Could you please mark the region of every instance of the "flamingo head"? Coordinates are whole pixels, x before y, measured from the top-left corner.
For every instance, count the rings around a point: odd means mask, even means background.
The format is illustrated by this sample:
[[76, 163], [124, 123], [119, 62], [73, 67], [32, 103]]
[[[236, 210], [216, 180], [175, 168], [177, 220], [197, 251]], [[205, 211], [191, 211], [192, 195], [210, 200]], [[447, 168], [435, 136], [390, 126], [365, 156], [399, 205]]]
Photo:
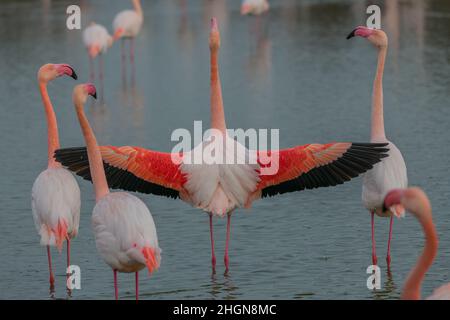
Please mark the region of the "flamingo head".
[[220, 35], [217, 20], [214, 16], [211, 20], [211, 27], [210, 31], [209, 44], [210, 50], [218, 50], [220, 47]]
[[384, 200], [384, 207], [389, 208], [399, 204], [404, 206], [406, 210], [413, 214], [420, 220], [426, 220], [432, 218], [431, 209], [431, 205], [429, 200], [425, 193], [419, 188], [415, 187], [404, 189], [394, 189], [387, 193]]
[[96, 87], [91, 83], [83, 83], [85, 84], [80, 84], [74, 87], [73, 94], [73, 99], [74, 103], [76, 106], [80, 105], [84, 105], [89, 95], [93, 97], [95, 99], [97, 98], [96, 91]]
[[388, 44], [388, 39], [386, 34], [383, 30], [379, 29], [372, 29], [367, 27], [361, 26], [359, 26], [353, 30], [347, 37], [347, 39], [349, 39], [353, 37], [358, 36], [365, 38], [374, 45], [379, 48], [386, 48]]
[[240, 11], [241, 15], [245, 15], [249, 14], [252, 10], [252, 6], [250, 4], [244, 3], [241, 5], [241, 9]]
[[76, 80], [77, 79], [77, 75], [74, 70], [70, 65], [66, 64], [49, 64], [51, 63], [43, 65], [39, 70], [38, 73], [38, 81], [41, 82], [45, 82], [45, 83], [53, 80], [61, 76], [66, 75], [71, 77]]

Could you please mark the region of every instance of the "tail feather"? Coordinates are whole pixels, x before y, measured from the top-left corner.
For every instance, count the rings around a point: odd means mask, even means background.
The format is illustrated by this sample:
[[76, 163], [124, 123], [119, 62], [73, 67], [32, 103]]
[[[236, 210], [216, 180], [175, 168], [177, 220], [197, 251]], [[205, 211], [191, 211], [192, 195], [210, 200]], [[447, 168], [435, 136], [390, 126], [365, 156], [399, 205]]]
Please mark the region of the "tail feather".
[[146, 247], [142, 248], [142, 253], [144, 256], [146, 263], [146, 265], [150, 273], [152, 273], [158, 269], [160, 264], [160, 258], [159, 249], [155, 249], [150, 247]]
[[63, 251], [62, 250], [63, 242], [65, 239], [68, 239], [67, 224], [65, 220], [60, 218], [58, 222], [58, 224], [56, 230], [53, 231], [55, 236], [55, 240], [56, 246], [59, 252]]

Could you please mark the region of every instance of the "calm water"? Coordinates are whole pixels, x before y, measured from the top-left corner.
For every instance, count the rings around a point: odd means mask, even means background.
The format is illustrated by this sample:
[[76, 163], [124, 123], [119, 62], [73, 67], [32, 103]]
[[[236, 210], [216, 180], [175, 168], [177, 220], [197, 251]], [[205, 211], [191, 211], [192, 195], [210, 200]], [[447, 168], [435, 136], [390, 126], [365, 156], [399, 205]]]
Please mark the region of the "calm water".
[[[376, 51], [363, 39], [344, 40], [351, 30], [365, 21], [366, 1], [273, 1], [270, 15], [260, 18], [244, 18], [239, 15], [239, 1], [190, 1], [157, 0], [145, 2], [145, 24], [137, 43], [136, 87], [124, 86], [121, 78], [119, 45], [113, 47], [105, 58], [104, 103], [88, 107], [87, 112], [101, 144], [136, 145], [167, 151], [174, 147], [169, 137], [174, 128], [193, 128], [193, 120], [209, 121], [209, 76], [208, 23], [212, 14], [218, 17], [222, 33], [221, 70], [227, 122], [230, 128], [280, 128], [280, 147], [334, 140], [368, 141], [371, 87], [376, 65]], [[330, 299], [397, 299], [406, 276], [421, 250], [423, 238], [419, 224], [411, 216], [395, 221], [392, 248], [392, 274], [388, 278], [384, 261], [389, 220], [377, 218], [376, 223], [377, 248], [382, 271], [382, 290], [374, 294], [366, 288], [366, 268], [371, 263], [370, 216], [360, 203], [361, 178], [339, 187], [289, 194], [256, 202], [250, 211], [238, 210], [233, 217], [230, 254], [231, 272], [224, 277], [222, 258], [225, 236], [225, 220], [215, 220], [218, 273], [211, 277], [208, 219], [205, 214], [181, 202], [149, 195], [140, 195], [150, 208], [156, 223], [163, 254], [161, 269], [150, 278], [143, 272], [141, 276], [141, 297], [151, 299]], [[88, 60], [81, 41], [81, 31], [68, 31], [65, 27], [65, 8], [75, 1], [7, 1], [0, 2], [0, 101], [1, 167], [0, 202], [0, 298], [49, 299], [46, 251], [41, 246], [31, 217], [30, 192], [33, 181], [46, 165], [46, 123], [35, 79], [38, 67], [47, 62], [65, 62], [73, 65], [82, 81], [88, 81]], [[401, 149], [407, 163], [410, 183], [422, 187], [429, 193], [440, 238], [439, 254], [423, 284], [423, 294], [428, 295], [436, 286], [449, 281], [450, 271], [449, 147], [450, 2], [444, 0], [422, 1], [391, 1], [382, 2], [383, 26], [391, 39], [384, 81], [386, 133]], [[82, 211], [79, 237], [73, 241], [72, 262], [82, 268], [82, 289], [73, 293], [73, 299], [109, 299], [113, 297], [112, 272], [96, 252], [90, 221], [94, 202], [91, 184], [79, 180], [82, 192]], [[49, 89], [58, 117], [62, 146], [81, 146], [83, 141], [71, 102], [73, 79], [65, 78], [53, 82]], [[110, 28], [114, 14], [129, 5], [126, 1], [79, 1], [83, 11], [83, 26], [94, 20]], [[65, 256], [53, 251], [57, 298], [65, 298]], [[133, 298], [134, 276], [120, 273], [119, 286], [121, 298]]]

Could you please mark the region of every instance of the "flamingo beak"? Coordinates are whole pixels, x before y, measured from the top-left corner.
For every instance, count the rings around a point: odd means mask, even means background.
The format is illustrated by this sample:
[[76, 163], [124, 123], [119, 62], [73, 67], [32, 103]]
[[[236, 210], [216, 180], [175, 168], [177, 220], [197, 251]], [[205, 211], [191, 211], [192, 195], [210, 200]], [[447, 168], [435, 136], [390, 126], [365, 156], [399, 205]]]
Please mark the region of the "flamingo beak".
[[365, 38], [367, 38], [373, 34], [374, 33], [374, 29], [371, 29], [363, 26], [359, 26], [353, 30], [346, 38], [347, 39], [349, 39], [353, 37], [358, 36]]
[[77, 80], [77, 75], [74, 70], [70, 65], [66, 64], [57, 64], [55, 66], [59, 76], [64, 75], [64, 74], [69, 76], [73, 78], [75, 80]]
[[347, 36], [346, 38], [347, 40], [355, 36], [355, 31], [356, 33], [357, 28], [356, 28], [350, 32]]

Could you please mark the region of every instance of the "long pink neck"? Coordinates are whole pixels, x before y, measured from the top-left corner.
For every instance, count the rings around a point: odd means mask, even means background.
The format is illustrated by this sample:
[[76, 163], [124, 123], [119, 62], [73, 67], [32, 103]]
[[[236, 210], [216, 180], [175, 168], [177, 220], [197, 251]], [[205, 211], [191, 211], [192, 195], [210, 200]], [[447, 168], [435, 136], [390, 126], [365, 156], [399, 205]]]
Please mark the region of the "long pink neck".
[[422, 253], [415, 266], [410, 273], [405, 283], [402, 294], [401, 298], [407, 300], [416, 300], [420, 299], [421, 295], [421, 285], [427, 271], [430, 267], [436, 255], [437, 251], [438, 244], [438, 240], [435, 228], [431, 218], [431, 214], [423, 218], [419, 218], [422, 225], [425, 236], [425, 244], [424, 249]]
[[215, 49], [211, 49], [211, 69], [210, 90], [211, 124], [211, 128], [219, 130], [224, 134], [226, 130], [225, 117], [224, 113], [223, 104], [221, 85], [219, 73], [218, 58], [218, 49], [214, 48]]
[[44, 107], [46, 114], [48, 130], [47, 134], [48, 136], [48, 168], [57, 168], [62, 166], [54, 159], [54, 152], [60, 147], [58, 131], [57, 122], [56, 116], [51, 102], [48, 94], [47, 87], [47, 82], [40, 82], [39, 87]]
[[380, 140], [385, 140], [384, 118], [383, 113], [383, 92], [382, 81], [384, 70], [385, 60], [387, 51], [387, 47], [383, 47], [379, 49], [378, 56], [378, 62], [376, 74], [373, 86], [372, 109], [372, 115], [371, 138], [372, 141]]
[[103, 163], [100, 151], [94, 134], [84, 113], [83, 109], [83, 105], [79, 104], [81, 105], [76, 105], [76, 109], [81, 128], [86, 142], [90, 169], [92, 179], [95, 191], [96, 198], [96, 202], [109, 193], [109, 190], [104, 170]]

